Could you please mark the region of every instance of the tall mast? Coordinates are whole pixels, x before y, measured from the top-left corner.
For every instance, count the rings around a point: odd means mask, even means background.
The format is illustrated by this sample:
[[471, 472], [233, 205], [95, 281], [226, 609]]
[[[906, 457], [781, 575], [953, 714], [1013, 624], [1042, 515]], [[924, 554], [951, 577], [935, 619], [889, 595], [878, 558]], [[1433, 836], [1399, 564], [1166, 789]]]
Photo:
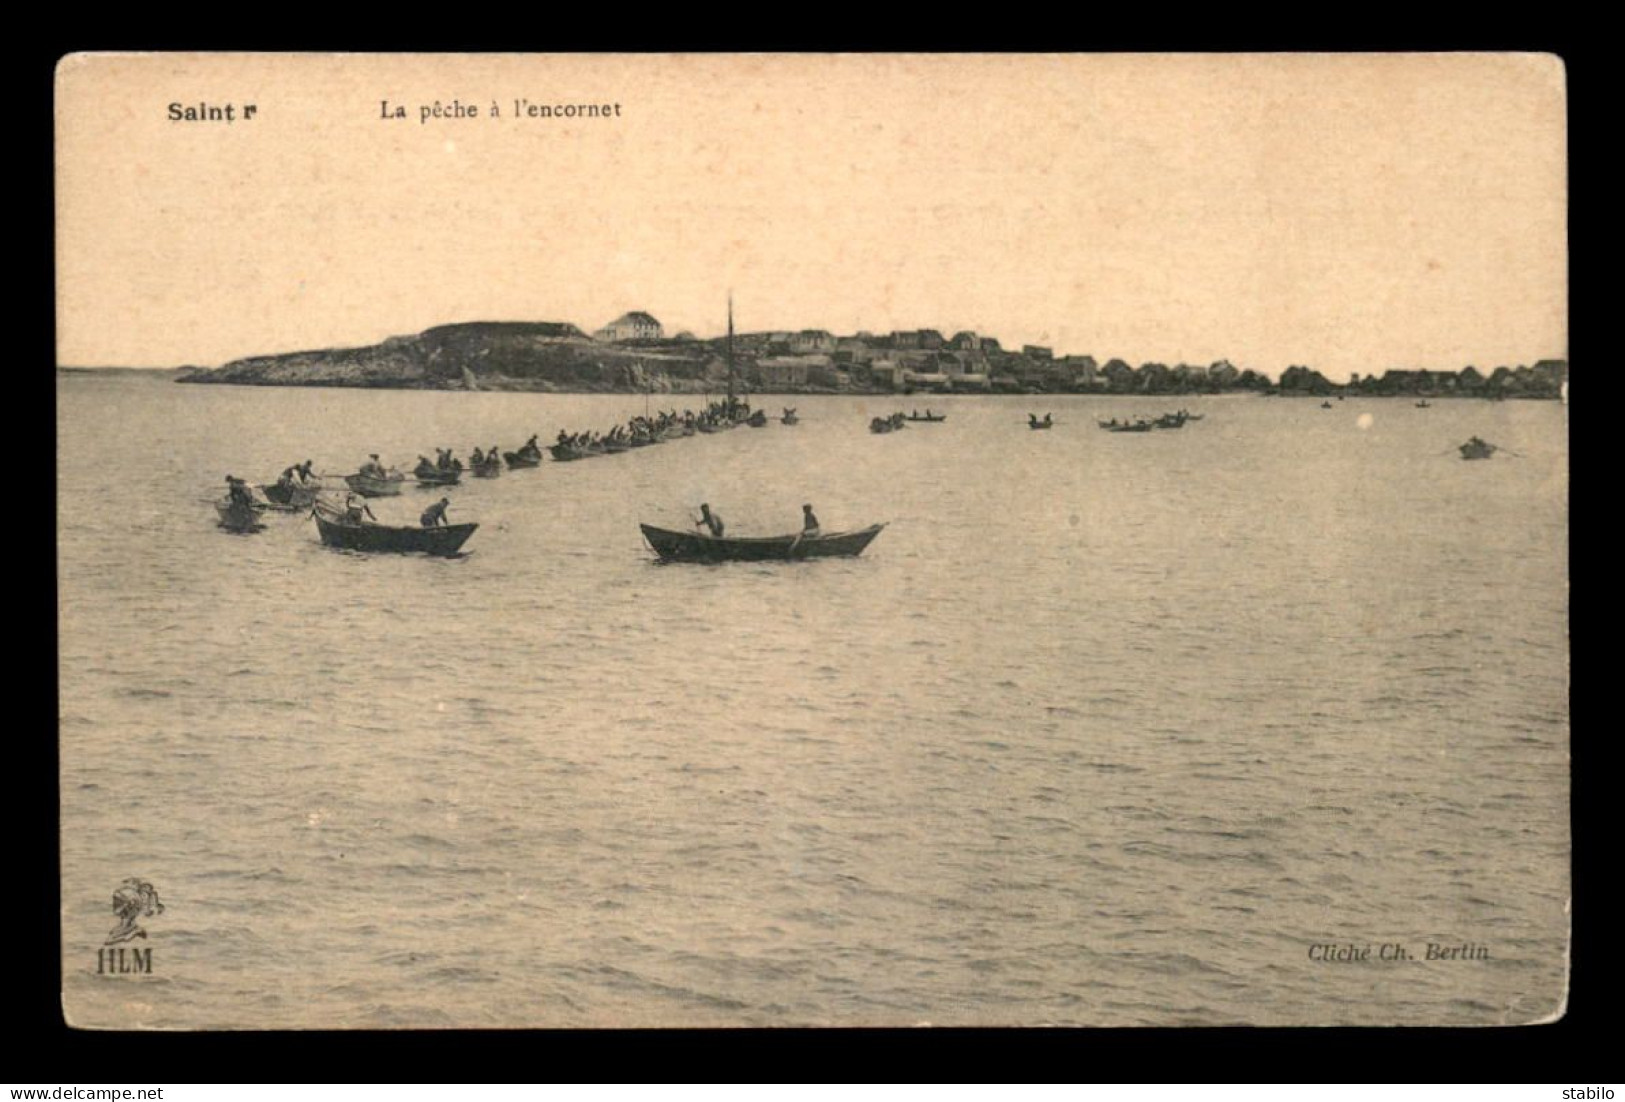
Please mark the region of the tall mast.
[[732, 298], [730, 290], [728, 298], [728, 329], [727, 352], [728, 382], [728, 403], [731, 411], [735, 399], [734, 378], [734, 329], [732, 309]]

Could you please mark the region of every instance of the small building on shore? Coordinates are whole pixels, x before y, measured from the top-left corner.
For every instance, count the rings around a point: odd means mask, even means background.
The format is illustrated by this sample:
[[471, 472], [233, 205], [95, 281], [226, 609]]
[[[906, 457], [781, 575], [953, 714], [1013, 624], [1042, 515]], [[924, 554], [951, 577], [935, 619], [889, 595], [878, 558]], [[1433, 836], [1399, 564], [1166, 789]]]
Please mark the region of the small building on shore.
[[606, 342], [661, 339], [664, 334], [661, 324], [650, 314], [640, 311], [633, 311], [622, 315], [594, 333], [594, 339]]

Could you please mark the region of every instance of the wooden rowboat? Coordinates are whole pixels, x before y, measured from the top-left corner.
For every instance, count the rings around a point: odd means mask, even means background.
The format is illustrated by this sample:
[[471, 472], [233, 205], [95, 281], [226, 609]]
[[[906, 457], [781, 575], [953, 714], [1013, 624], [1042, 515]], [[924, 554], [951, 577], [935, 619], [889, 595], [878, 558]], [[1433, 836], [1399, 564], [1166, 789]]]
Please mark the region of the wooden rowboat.
[[295, 485], [286, 486], [278, 482], [264, 484], [262, 488], [265, 497], [274, 505], [291, 510], [311, 507], [314, 503], [318, 491], [316, 487]]
[[539, 467], [543, 460], [540, 452], [527, 452], [522, 450], [518, 452], [504, 452], [503, 457], [510, 469]]
[[642, 523], [640, 527], [647, 542], [662, 562], [774, 561], [826, 557], [849, 557], [859, 555], [886, 525], [880, 524], [852, 532], [824, 534], [812, 537], [803, 537], [796, 534], [757, 538], [713, 537], [708, 534], [668, 530]]
[[342, 549], [364, 552], [421, 553], [438, 556], [454, 556], [479, 525], [473, 523], [419, 528], [400, 527], [371, 523], [353, 524], [340, 512], [319, 504], [313, 512], [323, 545]]
[[220, 527], [236, 532], [248, 532], [257, 531], [264, 527], [260, 510], [251, 505], [229, 500], [215, 503]]
[[479, 478], [497, 478], [503, 473], [503, 464], [501, 458], [484, 462], [472, 464], [471, 468], [473, 476]]
[[344, 480], [351, 490], [365, 497], [378, 497], [400, 495], [405, 481], [404, 475], [392, 471], [388, 477], [382, 479], [369, 475], [359, 473], [345, 476]]
[[459, 483], [461, 471], [454, 469], [432, 469], [422, 468], [414, 471], [414, 475], [420, 484], [426, 486], [438, 486], [455, 485]]

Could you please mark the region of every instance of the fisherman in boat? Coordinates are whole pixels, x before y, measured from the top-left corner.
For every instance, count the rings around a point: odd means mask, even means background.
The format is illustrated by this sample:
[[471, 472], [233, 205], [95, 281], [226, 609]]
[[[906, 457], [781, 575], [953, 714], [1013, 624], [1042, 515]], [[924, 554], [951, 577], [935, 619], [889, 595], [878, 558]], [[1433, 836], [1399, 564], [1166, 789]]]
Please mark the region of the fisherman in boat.
[[477, 445], [473, 450], [471, 457], [472, 466], [478, 467], [484, 465], [485, 461], [485, 455]]
[[286, 493], [294, 489], [297, 485], [296, 474], [298, 468], [296, 464], [284, 470], [279, 477], [277, 483], [278, 488]]
[[820, 524], [810, 504], [803, 504], [803, 529], [801, 534], [802, 538], [815, 538], [821, 534]]
[[308, 484], [314, 481], [314, 477], [312, 473], [313, 461], [307, 458], [307, 460], [296, 468], [302, 483]]
[[228, 474], [226, 478], [229, 499], [233, 504], [250, 507], [254, 504], [252, 494], [245, 481]]
[[533, 456], [541, 454], [537, 435], [533, 434], [528, 440], [522, 449], [522, 453]]
[[420, 454], [417, 465], [414, 472], [419, 475], [429, 474], [431, 475], [435, 473], [437, 468], [427, 457]]
[[364, 498], [352, 492], [346, 496], [344, 518], [346, 523], [354, 525], [360, 525], [364, 523], [364, 517], [369, 518], [376, 522], [376, 518], [371, 512]]
[[440, 501], [429, 506], [421, 515], [420, 520], [422, 527], [427, 528], [437, 527], [447, 523], [445, 514], [449, 504], [449, 498], [443, 497]]
[[378, 479], [387, 479], [387, 473], [381, 462], [377, 453], [371, 453], [368, 463], [362, 465], [360, 473], [365, 476]]
[[724, 532], [724, 524], [721, 517], [712, 512], [709, 505], [701, 503], [701, 518], [694, 526], [699, 527], [704, 526], [708, 528], [712, 537], [721, 538]]

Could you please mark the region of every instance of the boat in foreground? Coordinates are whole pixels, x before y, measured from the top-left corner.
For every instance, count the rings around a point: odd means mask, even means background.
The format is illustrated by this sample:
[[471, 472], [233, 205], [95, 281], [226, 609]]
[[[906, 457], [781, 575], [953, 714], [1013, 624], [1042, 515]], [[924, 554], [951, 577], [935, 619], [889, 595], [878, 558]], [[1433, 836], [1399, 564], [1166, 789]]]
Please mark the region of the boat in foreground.
[[399, 527], [373, 523], [351, 523], [340, 511], [319, 503], [313, 511], [322, 544], [348, 550], [367, 552], [421, 553], [439, 556], [454, 556], [479, 525], [473, 523], [428, 527]]
[[822, 557], [850, 557], [859, 555], [886, 526], [880, 523], [854, 532], [830, 533], [807, 537], [796, 534], [759, 538], [713, 537], [708, 534], [668, 530], [642, 523], [640, 527], [647, 542], [662, 562], [778, 561]]

